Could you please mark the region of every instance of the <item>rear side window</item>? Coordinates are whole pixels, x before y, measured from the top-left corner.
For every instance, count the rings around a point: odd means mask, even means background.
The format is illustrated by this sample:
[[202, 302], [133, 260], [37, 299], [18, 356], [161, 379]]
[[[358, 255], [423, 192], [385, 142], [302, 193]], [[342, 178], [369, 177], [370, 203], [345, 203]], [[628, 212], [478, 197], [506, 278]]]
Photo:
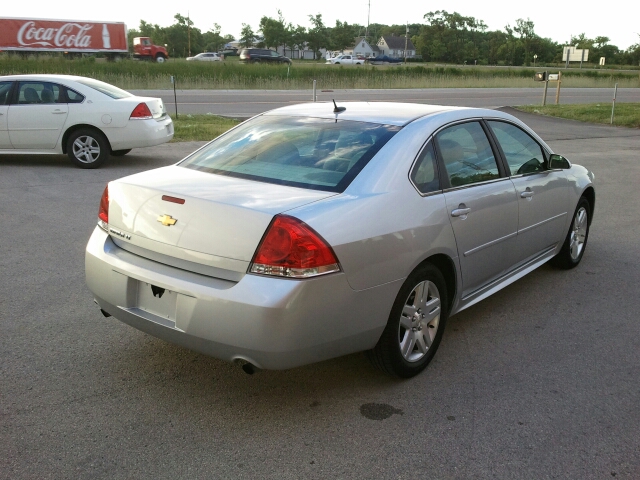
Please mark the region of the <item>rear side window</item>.
[[66, 88], [67, 102], [70, 103], [81, 103], [83, 102], [85, 97], [77, 92], [74, 91], [70, 89]]
[[248, 122], [216, 140], [184, 161], [181, 166], [215, 174], [232, 176], [265, 182], [326, 191], [342, 192], [380, 148], [398, 131], [400, 127], [360, 122], [328, 119], [264, 116]]
[[53, 83], [36, 81], [31, 81], [27, 82], [19, 82], [18, 93], [18, 104], [29, 105], [38, 104], [66, 103], [62, 94], [62, 90], [61, 86]]
[[483, 129], [478, 122], [470, 122], [452, 126], [440, 131], [435, 137], [439, 153], [442, 159], [452, 187], [457, 187], [499, 178], [499, 172], [496, 160], [489, 142]]

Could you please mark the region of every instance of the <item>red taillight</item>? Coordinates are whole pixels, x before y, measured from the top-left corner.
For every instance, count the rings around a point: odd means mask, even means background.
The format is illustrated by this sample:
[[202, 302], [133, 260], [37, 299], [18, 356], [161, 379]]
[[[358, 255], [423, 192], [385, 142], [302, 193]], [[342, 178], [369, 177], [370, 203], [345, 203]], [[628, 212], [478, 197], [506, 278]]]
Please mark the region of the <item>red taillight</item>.
[[298, 278], [305, 278], [340, 271], [338, 261], [333, 251], [320, 235], [303, 222], [293, 217], [282, 215], [278, 215], [270, 225], [257, 250], [251, 264], [250, 273]]
[[143, 102], [136, 106], [131, 114], [130, 119], [152, 119], [152, 114], [147, 104]]
[[109, 208], [109, 203], [108, 184], [105, 188], [100, 201], [98, 218], [99, 216], [98, 225], [106, 231], [108, 231], [108, 224], [109, 220], [108, 216]]

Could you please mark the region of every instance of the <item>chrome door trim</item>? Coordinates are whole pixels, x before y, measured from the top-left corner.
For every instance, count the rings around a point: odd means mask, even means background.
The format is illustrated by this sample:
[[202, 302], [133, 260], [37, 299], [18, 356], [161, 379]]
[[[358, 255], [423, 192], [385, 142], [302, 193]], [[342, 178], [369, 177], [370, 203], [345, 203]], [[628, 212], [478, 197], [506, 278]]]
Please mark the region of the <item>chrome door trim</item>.
[[523, 233], [532, 229], [540, 226], [554, 220], [567, 215], [567, 211], [562, 213], [554, 216], [542, 221], [524, 228], [518, 230], [518, 234]]
[[478, 182], [465, 185], [448, 188], [443, 190], [444, 193], [460, 190], [473, 187], [478, 186], [505, 181], [511, 179], [508, 177], [502, 177], [494, 179], [484, 181], [482, 182]]
[[463, 253], [463, 256], [467, 257], [473, 254], [486, 248], [514, 237], [517, 236], [518, 232], [514, 232], [512, 233], [487, 243], [474, 248], [468, 251]]

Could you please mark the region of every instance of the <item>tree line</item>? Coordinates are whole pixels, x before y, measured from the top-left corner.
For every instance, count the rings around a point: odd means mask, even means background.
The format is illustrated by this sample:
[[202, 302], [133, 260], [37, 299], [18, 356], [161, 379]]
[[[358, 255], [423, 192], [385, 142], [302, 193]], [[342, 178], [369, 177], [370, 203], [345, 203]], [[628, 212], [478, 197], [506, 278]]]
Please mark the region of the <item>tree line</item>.
[[[325, 25], [321, 14], [308, 15], [309, 26], [294, 25], [286, 20], [279, 9], [277, 18], [263, 16], [255, 30], [250, 24], [243, 24], [239, 37], [241, 47], [284, 48], [286, 52], [307, 48], [313, 51], [316, 58], [320, 58], [320, 50], [341, 51], [353, 46], [357, 37], [364, 37], [373, 47], [381, 36], [392, 35], [403, 36], [407, 34], [416, 48], [416, 52], [424, 61], [463, 64], [523, 66], [538, 63], [558, 63], [562, 61], [563, 44], [536, 35], [534, 21], [520, 18], [505, 26], [503, 30], [489, 30], [484, 20], [440, 10], [424, 14], [423, 23], [399, 25], [372, 24], [367, 27], [336, 20], [334, 27]], [[221, 27], [214, 23], [212, 28], [206, 32], [194, 27], [193, 20], [176, 13], [174, 25], [165, 27], [141, 21], [138, 29], [129, 30], [130, 39], [136, 36], [149, 36], [155, 44], [166, 44], [170, 55], [174, 57], [184, 57], [206, 51], [221, 51], [226, 44], [235, 40], [234, 35], [222, 34]], [[609, 37], [601, 36], [592, 39], [580, 34], [571, 38], [571, 45], [589, 49], [589, 62], [598, 64], [600, 57], [605, 57], [608, 64], [640, 65], [640, 42], [625, 51], [610, 43]]]

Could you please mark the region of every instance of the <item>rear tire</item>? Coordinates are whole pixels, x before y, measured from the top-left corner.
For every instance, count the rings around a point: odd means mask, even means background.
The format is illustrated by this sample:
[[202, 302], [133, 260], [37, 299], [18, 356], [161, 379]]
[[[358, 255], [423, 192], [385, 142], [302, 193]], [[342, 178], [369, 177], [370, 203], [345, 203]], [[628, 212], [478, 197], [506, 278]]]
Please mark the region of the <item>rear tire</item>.
[[125, 149], [121, 150], [116, 150], [111, 152], [111, 155], [117, 157], [123, 156], [129, 153], [133, 149]]
[[403, 378], [410, 378], [423, 371], [435, 355], [443, 334], [448, 314], [448, 299], [444, 277], [436, 267], [430, 264], [424, 264], [412, 272], [400, 289], [390, 313], [387, 325], [375, 347], [366, 353], [373, 365], [389, 374]]
[[67, 154], [72, 163], [81, 168], [88, 169], [98, 168], [108, 159], [110, 148], [107, 140], [101, 132], [91, 129], [79, 129], [71, 134], [67, 141]]
[[591, 210], [589, 202], [585, 197], [581, 197], [576, 208], [571, 225], [560, 252], [551, 260], [551, 264], [562, 269], [571, 269], [576, 267], [580, 262], [584, 254], [587, 243], [590, 223], [591, 221]]

